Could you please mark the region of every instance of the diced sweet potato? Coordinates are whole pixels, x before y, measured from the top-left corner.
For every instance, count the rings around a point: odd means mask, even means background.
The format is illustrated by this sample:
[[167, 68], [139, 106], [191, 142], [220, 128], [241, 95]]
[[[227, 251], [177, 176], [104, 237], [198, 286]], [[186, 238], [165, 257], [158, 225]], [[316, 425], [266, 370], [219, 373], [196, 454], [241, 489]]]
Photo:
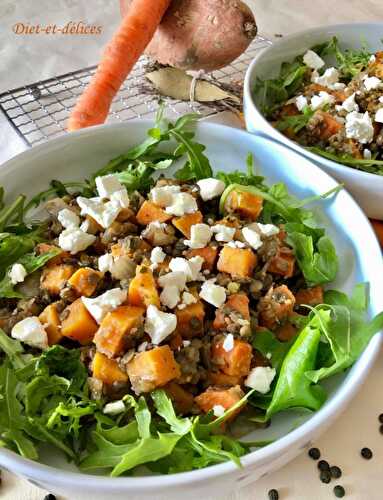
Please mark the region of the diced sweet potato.
[[204, 261], [202, 265], [202, 269], [212, 271], [214, 268], [217, 259], [218, 253], [218, 247], [212, 246], [208, 246], [203, 248], [197, 249], [191, 249], [186, 253], [186, 257], [189, 259], [193, 257], [198, 256], [203, 257]]
[[343, 102], [347, 97], [343, 89], [339, 90], [331, 89], [323, 85], [315, 83], [312, 83], [307, 89], [309, 93], [317, 94], [321, 92], [322, 91], [324, 91], [335, 97], [335, 99], [338, 104]]
[[86, 344], [91, 342], [98, 328], [97, 324], [84, 305], [81, 299], [79, 298], [67, 307], [63, 312], [63, 318], [61, 330], [62, 335], [68, 337], [81, 343], [82, 344]]
[[212, 343], [211, 352], [211, 357], [214, 364], [224, 373], [231, 376], [238, 376], [240, 377], [247, 376], [250, 370], [250, 366], [252, 358], [252, 348], [250, 344], [244, 341], [238, 339], [234, 339], [234, 347], [230, 351], [226, 351], [223, 346], [223, 339], [219, 338]]
[[285, 321], [283, 324], [276, 329], [275, 333], [277, 337], [280, 341], [288, 341], [295, 337], [297, 333], [297, 328], [292, 325], [289, 321]]
[[128, 299], [130, 304], [134, 306], [146, 307], [152, 304], [160, 308], [160, 301], [156, 283], [150, 268], [142, 265], [137, 267], [136, 271], [136, 275], [132, 280], [129, 287]]
[[243, 319], [250, 320], [249, 304], [249, 300], [247, 296], [243, 293], [239, 293], [230, 295], [227, 300], [223, 307], [216, 310], [215, 319], [213, 323], [213, 328], [217, 329], [221, 329], [226, 327], [225, 316], [229, 315], [231, 311], [236, 311], [241, 315]]
[[169, 345], [172, 350], [175, 351], [179, 350], [183, 344], [183, 340], [181, 335], [179, 332], [175, 331], [171, 336], [169, 339]]
[[242, 191], [232, 191], [229, 195], [225, 208], [232, 212], [237, 213], [243, 218], [249, 219], [253, 221], [256, 221], [262, 210], [263, 204], [263, 198], [254, 194], [248, 192]]
[[319, 285], [314, 287], [305, 289], [300, 289], [295, 296], [296, 301], [294, 305], [298, 306], [302, 304], [306, 304], [311, 306], [315, 306], [323, 303], [324, 299], [323, 294], [323, 288]]
[[218, 386], [230, 386], [241, 385], [242, 377], [238, 376], [234, 376], [228, 375], [220, 371], [216, 372], [212, 371], [208, 373], [208, 380], [211, 385]]
[[136, 354], [132, 361], [127, 366], [127, 372], [134, 392], [137, 394], [153, 391], [156, 387], [162, 387], [172, 380], [177, 379], [181, 374], [180, 368], [174, 357], [173, 353], [168, 345], [164, 345], [153, 349]]
[[268, 272], [286, 277], [287, 278], [293, 276], [295, 263], [295, 257], [293, 252], [290, 248], [286, 247], [280, 247], [278, 250], [277, 255], [270, 260], [268, 267]]
[[106, 314], [100, 325], [94, 338], [97, 350], [110, 357], [114, 357], [124, 353], [129, 341], [129, 335], [136, 331], [138, 327], [142, 325], [143, 319], [144, 309], [140, 307], [128, 306], [121, 306], [116, 309]]
[[197, 300], [197, 302], [186, 306], [184, 309], [176, 309], [175, 312], [177, 319], [177, 332], [180, 333], [183, 339], [190, 339], [194, 337], [201, 336], [204, 330], [204, 320], [205, 314], [204, 305], [196, 292], [193, 290], [191, 291]]
[[[213, 406], [222, 406], [226, 410], [227, 410], [239, 402], [244, 396], [244, 394], [239, 385], [225, 389], [210, 387], [203, 393], [195, 397], [195, 401], [198, 406], [203, 412], [207, 413], [215, 407]], [[233, 419], [245, 407], [246, 403], [235, 411], [230, 416], [228, 420]]]
[[196, 212], [184, 215], [184, 216], [173, 218], [172, 223], [185, 237], [190, 238], [191, 232], [191, 226], [195, 224], [201, 223], [203, 219], [201, 211], [196, 211]]
[[65, 286], [70, 277], [75, 273], [76, 269], [74, 265], [70, 264], [66, 264], [62, 263], [62, 264], [49, 265], [44, 267], [41, 277], [41, 288], [48, 291], [51, 295], [59, 295], [60, 292]]
[[64, 259], [68, 258], [70, 257], [70, 253], [60, 249], [59, 247], [46, 243], [39, 243], [36, 248], [36, 254], [41, 255], [48, 252], [52, 250], [62, 250], [59, 254], [54, 257], [50, 259], [46, 265], [46, 267], [51, 266], [62, 263]]
[[272, 286], [265, 296], [260, 299], [258, 307], [260, 325], [270, 329], [271, 330], [282, 323], [293, 311], [295, 303], [295, 298], [293, 294], [286, 285], [282, 285], [274, 289]]
[[369, 65], [369, 75], [371, 76], [375, 76], [379, 78], [383, 78], [383, 51], [379, 51], [375, 53], [375, 61], [371, 62]]
[[58, 311], [56, 303], [52, 303], [47, 306], [42, 312], [39, 316], [40, 322], [43, 324], [48, 337], [48, 343], [50, 346], [59, 343], [62, 338], [61, 329], [61, 322]]
[[318, 122], [318, 124], [313, 132], [316, 136], [323, 140], [327, 140], [333, 135], [339, 132], [343, 125], [336, 120], [332, 115], [326, 112], [321, 111], [316, 112], [319, 114], [321, 119]]
[[166, 222], [172, 218], [172, 215], [168, 214], [160, 207], [156, 205], [152, 202], [146, 200], [141, 206], [136, 216], [137, 222], [141, 225], [147, 225], [151, 222], [157, 221], [162, 223]]
[[151, 245], [141, 238], [134, 239], [134, 246], [129, 246], [124, 244], [124, 239], [115, 244], [111, 246], [111, 252], [114, 257], [127, 256], [132, 258], [134, 253], [138, 250], [142, 252], [148, 252], [152, 249]]
[[177, 413], [184, 414], [189, 413], [194, 403], [194, 398], [192, 394], [184, 389], [182, 386], [171, 380], [164, 388], [167, 394], [172, 401], [176, 409]]
[[236, 277], [250, 277], [257, 263], [257, 257], [250, 249], [238, 248], [233, 248], [228, 246], [224, 246], [220, 253], [217, 265], [217, 269], [222, 272], [224, 272]]
[[113, 384], [115, 382], [127, 382], [128, 378], [127, 374], [121, 370], [116, 360], [111, 359], [99, 352], [96, 352], [92, 363], [93, 377], [94, 377], [109, 385]]
[[68, 281], [68, 283], [76, 292], [79, 296], [83, 296], [90, 297], [95, 291], [97, 287], [103, 276], [102, 273], [91, 268], [84, 267], [77, 270], [71, 277]]

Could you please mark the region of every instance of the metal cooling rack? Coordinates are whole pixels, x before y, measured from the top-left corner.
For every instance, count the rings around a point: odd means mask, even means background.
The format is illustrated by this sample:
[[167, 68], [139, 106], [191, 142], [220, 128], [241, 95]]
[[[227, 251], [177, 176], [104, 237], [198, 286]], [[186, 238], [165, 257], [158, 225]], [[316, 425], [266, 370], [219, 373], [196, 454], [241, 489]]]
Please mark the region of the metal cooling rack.
[[[0, 107], [11, 125], [29, 147], [65, 133], [65, 125], [70, 112], [79, 96], [95, 71], [96, 65], [13, 89], [0, 94]], [[150, 61], [144, 55], [140, 59], [115, 98], [107, 122], [126, 121], [133, 118], [150, 117], [154, 116], [157, 108], [159, 99], [157, 94], [142, 91], [149, 86], [144, 74]], [[259, 50], [271, 44], [270, 40], [258, 35], [246, 52], [237, 59], [230, 65], [212, 73], [211, 77], [219, 82], [230, 84], [234, 82], [242, 81], [247, 66]], [[212, 105], [206, 105], [194, 102], [179, 101], [169, 98], [165, 98], [168, 116], [173, 118], [192, 110], [206, 116], [213, 114], [225, 108], [224, 104], [217, 102]]]

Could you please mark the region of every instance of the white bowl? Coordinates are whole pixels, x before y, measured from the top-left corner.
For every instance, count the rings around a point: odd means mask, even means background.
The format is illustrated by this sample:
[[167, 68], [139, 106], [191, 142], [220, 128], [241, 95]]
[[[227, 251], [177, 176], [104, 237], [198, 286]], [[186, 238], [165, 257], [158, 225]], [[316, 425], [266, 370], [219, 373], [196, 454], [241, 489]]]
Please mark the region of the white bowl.
[[[0, 448], [0, 466], [25, 477], [46, 490], [71, 498], [80, 493], [94, 499], [141, 498], [203, 498], [208, 495], [221, 496], [250, 483], [290, 461], [323, 432], [345, 408], [368, 374], [379, 351], [382, 336], [378, 334], [373, 338], [365, 351], [349, 372], [332, 379], [329, 385], [329, 399], [319, 412], [306, 417], [306, 421], [296, 429], [297, 414], [288, 412], [275, 418], [269, 428], [252, 433], [251, 439], [263, 439], [282, 436], [268, 446], [253, 452], [242, 458], [243, 468], [238, 468], [230, 462], [196, 471], [167, 476], [131, 477], [110, 478], [83, 474], [70, 465], [56, 452], [46, 451], [42, 454], [42, 464], [28, 460], [8, 450]], [[111, 158], [125, 152], [131, 146], [142, 140], [151, 123], [146, 121], [137, 121], [124, 124], [96, 127], [66, 135], [25, 152], [4, 164], [0, 169], [0, 184], [5, 186], [10, 197], [23, 192], [30, 196], [45, 188], [52, 178], [63, 180], [80, 180], [103, 165]], [[291, 192], [300, 197], [322, 193], [336, 186], [335, 181], [306, 159], [281, 145], [236, 129], [214, 124], [202, 123], [197, 128], [197, 139], [207, 145], [207, 153], [214, 168], [230, 171], [244, 168], [246, 154], [251, 151], [260, 170], [270, 182], [282, 181], [287, 184]], [[383, 265], [379, 246], [368, 220], [348, 193], [343, 191], [322, 203], [321, 219], [334, 241], [340, 256], [340, 270], [335, 287], [349, 292], [356, 282], [370, 281], [371, 294], [370, 316], [383, 310]]]
[[256, 77], [263, 79], [278, 77], [280, 67], [282, 62], [291, 60], [316, 44], [327, 41], [337, 35], [341, 48], [360, 48], [362, 40], [365, 40], [372, 51], [383, 50], [383, 45], [381, 41], [383, 34], [383, 23], [352, 23], [319, 27], [292, 34], [283, 38], [262, 51], [257, 55], [247, 70], [244, 86], [244, 111], [247, 130], [251, 132], [271, 137], [308, 158], [346, 186], [370, 218], [383, 219], [383, 204], [381, 200], [383, 196], [383, 176], [363, 172], [343, 165], [310, 152], [285, 136], [269, 123], [258, 108], [253, 96], [253, 90]]

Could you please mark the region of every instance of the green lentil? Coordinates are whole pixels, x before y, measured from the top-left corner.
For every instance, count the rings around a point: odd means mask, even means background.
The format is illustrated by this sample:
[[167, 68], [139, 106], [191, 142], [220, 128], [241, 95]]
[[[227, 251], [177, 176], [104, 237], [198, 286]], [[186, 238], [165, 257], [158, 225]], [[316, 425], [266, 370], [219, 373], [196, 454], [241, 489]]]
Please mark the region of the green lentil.
[[332, 477], [335, 478], [340, 478], [342, 476], [342, 472], [340, 468], [336, 466], [332, 466], [331, 468], [330, 466], [330, 472]]
[[334, 495], [338, 498], [341, 498], [345, 496], [345, 490], [342, 486], [338, 485], [336, 485], [333, 490], [334, 491]]

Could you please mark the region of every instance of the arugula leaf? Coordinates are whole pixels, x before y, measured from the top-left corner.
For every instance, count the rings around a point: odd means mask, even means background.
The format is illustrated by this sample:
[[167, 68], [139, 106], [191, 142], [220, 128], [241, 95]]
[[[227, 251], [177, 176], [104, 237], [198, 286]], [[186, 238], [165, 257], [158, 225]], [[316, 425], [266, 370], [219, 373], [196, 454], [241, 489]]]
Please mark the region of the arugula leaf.
[[16, 234], [8, 233], [0, 233], [0, 279], [4, 277], [7, 269], [10, 265], [18, 261], [19, 258], [34, 248], [36, 244], [42, 241], [41, 232], [41, 227], [29, 232], [29, 233]]
[[273, 368], [275, 368], [277, 372], [279, 372], [283, 361], [295, 340], [296, 339], [291, 339], [290, 341], [284, 342], [279, 341], [276, 337], [275, 334], [270, 331], [260, 331], [255, 334], [252, 343], [253, 347], [259, 351], [264, 357], [268, 357], [270, 355], [270, 362]]
[[5, 206], [3, 200], [4, 194], [4, 190], [1, 186], [1, 203], [2, 207], [0, 210], [0, 233], [4, 231], [8, 225], [14, 223], [18, 223], [22, 222], [24, 211], [25, 195], [19, 195], [13, 203], [9, 206]]
[[21, 344], [18, 340], [10, 338], [0, 327], [0, 349], [6, 354], [14, 369], [21, 369], [26, 366], [26, 362], [22, 356], [24, 350]]
[[315, 146], [306, 147], [307, 150], [311, 152], [319, 155], [335, 162], [343, 164], [366, 172], [373, 173], [377, 175], [383, 175], [383, 160], [379, 160], [375, 158], [367, 159], [361, 159], [355, 158], [351, 155], [345, 153], [341, 154], [330, 152]]
[[217, 179], [222, 180], [227, 187], [232, 184], [249, 185], [258, 186], [266, 189], [263, 183], [264, 177], [255, 174], [254, 169], [254, 161], [253, 156], [250, 152], [247, 157], [246, 162], [247, 167], [246, 172], [235, 170], [229, 173], [221, 171], [218, 171], [215, 176]]
[[154, 402], [157, 412], [167, 423], [172, 431], [179, 435], [183, 435], [187, 434], [190, 430], [192, 425], [190, 419], [186, 418], [182, 419], [177, 417], [176, 415], [171, 401], [163, 390], [157, 390], [153, 392], [152, 391], [151, 396]]
[[306, 126], [315, 113], [316, 112], [307, 106], [305, 106], [302, 113], [290, 116], [285, 116], [283, 117], [275, 123], [275, 127], [280, 131], [284, 131], [287, 129], [292, 129], [294, 133], [297, 133]]
[[87, 186], [87, 182], [70, 182], [64, 183], [58, 180], [51, 180], [49, 188], [37, 194], [31, 198], [25, 207], [24, 213], [28, 212], [33, 208], [38, 207], [42, 202], [54, 197], [62, 197], [69, 194], [68, 189], [74, 189], [83, 191]]

